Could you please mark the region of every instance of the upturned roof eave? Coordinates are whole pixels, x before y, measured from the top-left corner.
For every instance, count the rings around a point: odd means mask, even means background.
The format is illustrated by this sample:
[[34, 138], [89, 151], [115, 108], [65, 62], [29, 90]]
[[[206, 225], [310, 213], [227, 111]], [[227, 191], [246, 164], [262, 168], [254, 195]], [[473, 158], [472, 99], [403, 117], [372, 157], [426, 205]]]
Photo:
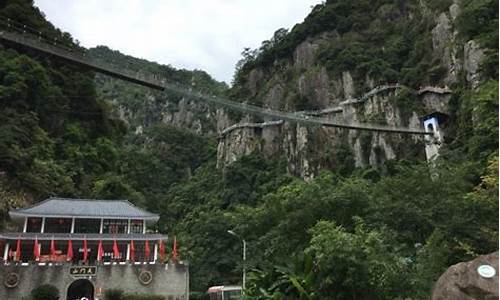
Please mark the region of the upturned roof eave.
[[66, 233], [22, 233], [11, 232], [7, 233], [0, 233], [0, 240], [34, 240], [35, 238], [40, 241], [55, 240], [55, 241], [64, 240], [75, 240], [79, 241], [83, 240], [92, 241], [97, 241], [101, 240], [106, 241], [114, 241], [112, 240], [123, 241], [136, 240], [140, 241], [151, 240], [168, 240], [168, 235], [158, 234], [154, 233], [138, 234], [94, 234], [72, 233], [74, 234]]
[[17, 210], [9, 210], [9, 216], [13, 219], [17, 219], [27, 217], [35, 217], [58, 218], [69, 218], [92, 219], [138, 219], [156, 222], [159, 220], [159, 215], [155, 214], [151, 214], [150, 216], [138, 216], [124, 215], [120, 216], [114, 215], [95, 215], [73, 214], [54, 214], [28, 213]]

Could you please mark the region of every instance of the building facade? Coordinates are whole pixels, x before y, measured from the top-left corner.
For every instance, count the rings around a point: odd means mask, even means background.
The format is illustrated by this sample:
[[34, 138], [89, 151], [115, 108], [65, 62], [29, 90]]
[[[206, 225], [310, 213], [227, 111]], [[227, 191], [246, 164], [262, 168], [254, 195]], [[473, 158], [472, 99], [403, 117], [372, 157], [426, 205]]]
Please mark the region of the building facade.
[[101, 300], [106, 290], [118, 288], [129, 294], [134, 293], [164, 296], [168, 300], [187, 300], [189, 293], [189, 278], [188, 265], [178, 260], [175, 242], [173, 251], [166, 251], [167, 236], [147, 231], [160, 219], [158, 215], [143, 210], [124, 200], [94, 200], [82, 199], [50, 198], [29, 207], [9, 211], [10, 219], [19, 226], [19, 231], [0, 233], [0, 244], [3, 251], [0, 278], [3, 283], [0, 293], [0, 299], [22, 299], [29, 296], [32, 289], [42, 284], [49, 283], [56, 286], [60, 292], [60, 299], [73, 300], [79, 299]]

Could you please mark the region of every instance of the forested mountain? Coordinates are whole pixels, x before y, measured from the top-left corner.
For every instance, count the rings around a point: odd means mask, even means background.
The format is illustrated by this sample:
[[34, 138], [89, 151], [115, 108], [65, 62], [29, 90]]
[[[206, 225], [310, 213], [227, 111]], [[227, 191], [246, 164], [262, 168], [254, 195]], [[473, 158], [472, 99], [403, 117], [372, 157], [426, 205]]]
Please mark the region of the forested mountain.
[[[376, 124], [421, 129], [423, 117], [434, 112], [441, 112], [451, 117], [452, 121], [442, 125], [447, 144], [469, 131], [454, 132], [458, 123], [453, 120], [467, 108], [458, 106], [464, 102], [466, 92], [476, 88], [490, 90], [484, 85], [488, 78], [496, 80], [498, 60], [495, 23], [495, 1], [470, 2], [466, 1], [382, 1], [328, 1], [316, 6], [303, 22], [290, 30], [278, 29], [270, 40], [264, 41], [259, 49], [246, 49], [236, 71], [230, 94], [235, 101], [243, 101], [281, 110], [307, 113], [339, 122]], [[382, 167], [387, 160], [424, 160], [423, 137], [398, 134], [385, 134], [329, 128], [314, 128], [285, 123], [265, 127], [241, 128], [227, 133], [219, 143], [219, 166], [227, 165], [242, 155], [258, 150], [268, 158], [285, 153], [289, 172], [306, 179], [314, 177], [321, 170], [351, 170], [356, 167], [375, 166]], [[229, 123], [267, 121], [247, 116], [237, 117]], [[481, 62], [483, 69], [480, 76]]]
[[[101, 46], [90, 50], [91, 54], [138, 71], [159, 73], [171, 80], [239, 101], [287, 111], [316, 111], [333, 120], [366, 122], [420, 128], [422, 116], [438, 110], [448, 116], [439, 158], [428, 165], [423, 154], [424, 144], [418, 137], [305, 127], [285, 122], [278, 127], [240, 127], [216, 139], [215, 135], [234, 123], [256, 123], [268, 121], [209, 107], [179, 95], [161, 94], [112, 79], [22, 49], [0, 48], [0, 200], [2, 211], [41, 200], [50, 195], [109, 199], [124, 198], [161, 215], [158, 231], [177, 236], [181, 258], [190, 261], [192, 299], [204, 298], [207, 286], [241, 282], [241, 242], [226, 231], [231, 228], [248, 242], [248, 299], [428, 299], [434, 282], [448, 266], [498, 249], [498, 2], [493, 0], [465, 1], [438, 0], [410, 1], [387, 0], [367, 1], [330, 0], [313, 8], [305, 20], [290, 30], [281, 29], [258, 50], [245, 49], [230, 89], [200, 71], [184, 71], [133, 58]], [[53, 27], [30, 0], [7, 0], [0, 3], [0, 14], [77, 47], [71, 36]], [[379, 86], [397, 84], [399, 89], [370, 93]], [[444, 93], [422, 92], [422, 87], [431, 87]]]
[[[106, 86], [117, 84], [114, 93], [121, 92], [121, 84], [96, 76], [93, 72], [60, 62], [56, 59], [20, 49], [2, 47], [0, 51], [2, 84], [1, 89], [0, 156], [2, 207], [3, 214], [9, 207], [22, 205], [51, 196], [58, 196], [114, 199], [125, 198], [154, 210], [172, 183], [188, 178], [194, 169], [214, 155], [214, 146], [208, 139], [185, 130], [156, 123], [144, 130], [144, 134], [136, 136], [127, 132], [137, 129], [127, 123], [118, 115], [119, 106], [112, 104], [112, 92], [106, 94]], [[44, 36], [57, 39], [66, 47], [78, 47], [68, 32], [64, 34], [44, 19], [43, 13], [33, 6], [33, 1], [4, 1], [0, 7], [0, 16], [42, 32]], [[203, 72], [178, 71], [172, 68], [144, 62], [140, 69], [168, 74], [169, 78], [183, 83], [197, 80], [215, 91], [223, 87]], [[147, 95], [144, 89], [132, 90], [123, 101], [130, 100], [127, 104], [133, 107], [135, 94]], [[92, 55], [103, 53], [112, 57], [114, 52], [102, 47], [91, 51]], [[135, 63], [140, 60], [129, 58], [128, 65]], [[99, 84], [100, 90], [96, 90], [96, 80]]]

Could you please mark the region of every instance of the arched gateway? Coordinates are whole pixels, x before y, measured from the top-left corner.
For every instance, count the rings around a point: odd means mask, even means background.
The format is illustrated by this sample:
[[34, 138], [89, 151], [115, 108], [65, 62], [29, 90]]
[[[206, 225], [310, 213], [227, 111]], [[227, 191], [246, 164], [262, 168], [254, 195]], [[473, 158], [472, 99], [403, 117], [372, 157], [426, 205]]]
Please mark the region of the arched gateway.
[[78, 279], [71, 283], [68, 288], [66, 300], [94, 300], [94, 287], [92, 283], [88, 280], [86, 279]]

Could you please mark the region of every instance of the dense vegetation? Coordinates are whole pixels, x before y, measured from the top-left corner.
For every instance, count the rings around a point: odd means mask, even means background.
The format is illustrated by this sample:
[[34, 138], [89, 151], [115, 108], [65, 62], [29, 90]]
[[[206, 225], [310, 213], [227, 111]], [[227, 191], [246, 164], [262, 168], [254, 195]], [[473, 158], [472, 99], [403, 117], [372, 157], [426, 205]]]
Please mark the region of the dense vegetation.
[[[329, 0], [316, 5], [304, 21], [289, 30], [282, 28], [276, 31], [270, 40], [263, 41], [261, 47], [257, 49], [246, 48], [242, 53], [242, 58], [237, 64], [231, 94], [235, 100], [260, 101], [263, 95], [250, 99], [246, 84], [250, 72], [256, 68], [272, 74], [278, 72], [283, 65], [290, 64], [293, 60], [293, 53], [297, 46], [307, 40], [315, 39], [318, 47], [316, 55], [316, 67], [325, 67], [331, 77], [337, 77], [347, 70], [353, 76], [358, 93], [363, 93], [371, 88], [364, 85], [366, 77], [370, 77], [377, 84], [384, 84], [388, 82], [398, 82], [413, 88], [428, 85], [443, 85], [444, 74], [446, 70], [443, 66], [442, 55], [438, 55], [434, 52], [431, 32], [440, 13], [447, 12], [453, 1], [449, 0], [404, 1], [392, 0], [367, 0], [349, 1]], [[473, 39], [479, 41], [487, 50], [488, 56], [485, 60], [485, 65], [492, 68], [483, 74], [496, 78], [498, 59], [498, 0], [470, 1], [463, 0], [463, 7], [456, 23], [461, 39], [467, 41]], [[305, 109], [300, 104], [304, 102], [298, 95], [289, 95], [298, 103], [296, 110]], [[298, 75], [285, 73], [284, 78]]]
[[60, 297], [59, 291], [58, 291], [57, 287], [54, 286], [50, 284], [44, 284], [34, 288], [31, 292], [31, 296], [32, 300], [58, 300]]
[[[487, 50], [483, 63], [481, 85], [471, 90], [463, 74], [452, 88], [456, 91], [451, 102], [452, 109], [441, 159], [431, 166], [424, 163], [388, 161], [381, 170], [344, 168], [322, 174], [311, 182], [304, 182], [287, 176], [278, 159], [265, 187], [271, 187], [256, 198], [255, 193], [233, 196], [229, 207], [223, 199], [236, 186], [258, 192], [261, 185], [253, 178], [265, 178], [271, 172], [268, 161], [257, 155], [251, 155], [230, 166], [219, 179], [209, 178], [207, 169], [201, 168], [190, 181], [176, 185], [166, 203], [189, 203], [192, 208], [179, 215], [177, 229], [188, 246], [193, 273], [202, 275], [193, 280], [192, 288], [201, 292], [205, 286], [221, 283], [220, 276], [226, 276], [226, 282], [234, 282], [237, 274], [227, 272], [229, 264], [242, 263], [237, 257], [242, 243], [225, 232], [229, 227], [245, 238], [249, 244], [248, 267], [253, 268], [247, 298], [256, 299], [427, 299], [433, 283], [449, 265], [497, 250], [498, 240], [498, 57], [498, 3], [494, 1], [465, 1], [457, 20], [458, 44], [475, 39]], [[305, 21], [288, 31], [281, 28], [257, 50], [245, 49], [237, 68], [231, 95], [236, 99], [259, 101], [259, 95], [249, 100], [246, 81], [251, 70], [259, 68], [269, 73], [280, 72], [292, 56], [294, 49], [305, 39], [328, 32], [337, 37], [321, 45], [317, 60], [333, 74], [348, 70], [358, 79], [368, 74], [381, 83], [397, 81], [412, 87], [429, 84], [440, 85], [443, 77], [439, 57], [434, 57], [430, 32], [439, 13], [448, 9], [452, 1], [328, 1], [314, 8]], [[416, 104], [405, 102], [400, 105], [402, 110]], [[289, 82], [293, 82], [285, 71], [282, 77]], [[309, 102], [299, 109], [311, 109]], [[336, 164], [343, 166], [348, 162], [344, 161]]]
[[[285, 29], [278, 29], [271, 40], [263, 42], [259, 49], [245, 51], [243, 59], [239, 64], [235, 77], [235, 84], [242, 84], [248, 72], [255, 68], [264, 68], [280, 61], [291, 59], [294, 49], [302, 42], [309, 38], [326, 33], [331, 35], [330, 42], [322, 43], [317, 55], [318, 65], [326, 67], [331, 74], [336, 75], [349, 70], [359, 82], [367, 75], [379, 82], [399, 82], [412, 86], [416, 86], [439, 79], [439, 57], [432, 57], [432, 44], [430, 32], [434, 23], [433, 14], [429, 14], [420, 6], [432, 4], [437, 1], [396, 1], [392, 0], [362, 1], [344, 1], [330, 0], [316, 6], [301, 24], [297, 24], [289, 32]], [[446, 9], [452, 1], [440, 1], [446, 3], [439, 8], [440, 12]]]
[[[192, 299], [203, 298], [207, 286], [241, 282], [241, 241], [226, 232], [230, 228], [249, 242], [247, 267], [251, 270], [247, 294], [248, 299], [421, 299], [427, 299], [434, 281], [450, 265], [498, 249], [498, 88], [497, 73], [498, 16], [490, 9], [498, 5], [494, 0], [466, 2], [459, 22], [464, 41], [473, 38], [491, 50], [484, 61], [481, 85], [472, 91], [463, 81], [458, 84], [452, 103], [449, 132], [440, 160], [432, 164], [388, 161], [382, 171], [374, 168], [355, 169], [350, 161], [335, 162], [346, 168], [323, 172], [312, 181], [306, 182], [287, 174], [285, 158], [267, 159], [257, 153], [244, 157], [222, 171], [215, 168], [215, 139], [151, 121], [141, 135], [133, 135], [124, 122], [118, 119], [107, 99], [123, 96], [132, 110], [141, 110], [146, 90], [100, 77], [96, 79], [99, 89], [96, 93], [94, 74], [49, 58], [17, 49], [0, 48], [0, 208], [3, 215], [10, 208], [41, 200], [50, 195], [112, 199], [124, 198], [161, 215], [158, 231], [177, 235], [181, 258], [190, 261]], [[317, 5], [304, 22], [288, 32], [281, 30], [257, 52], [248, 51], [239, 67], [234, 90], [238, 90], [246, 72], [257, 66], [270, 66], [276, 60], [289, 58], [294, 48], [307, 37], [334, 29], [340, 34], [342, 43], [324, 46], [319, 60], [333, 72], [353, 69], [360, 74], [368, 72], [389, 80], [396, 75], [404, 77], [409, 84], [424, 83], [439, 77], [433, 61], [425, 59], [429, 45], [428, 19], [419, 15], [407, 20], [403, 16], [414, 7], [413, 1], [337, 1]], [[184, 83], [193, 83], [212, 93], [223, 93], [225, 88], [200, 71], [180, 71], [130, 58], [101, 47], [91, 51], [92, 55], [114, 57], [117, 63], [139, 71], [158, 72]], [[28, 0], [8, 0], [0, 3], [0, 13], [73, 44], [70, 35], [54, 28]], [[445, 10], [451, 1], [424, 1], [431, 10]], [[157, 101], [177, 101], [176, 95], [169, 95]], [[382, 45], [388, 44], [384, 51], [374, 45]]]
[[107, 291], [106, 289], [104, 296], [104, 300], [165, 300], [165, 297], [161, 296], [154, 295], [132, 294], [125, 294], [122, 290], [118, 289], [108, 289]]

